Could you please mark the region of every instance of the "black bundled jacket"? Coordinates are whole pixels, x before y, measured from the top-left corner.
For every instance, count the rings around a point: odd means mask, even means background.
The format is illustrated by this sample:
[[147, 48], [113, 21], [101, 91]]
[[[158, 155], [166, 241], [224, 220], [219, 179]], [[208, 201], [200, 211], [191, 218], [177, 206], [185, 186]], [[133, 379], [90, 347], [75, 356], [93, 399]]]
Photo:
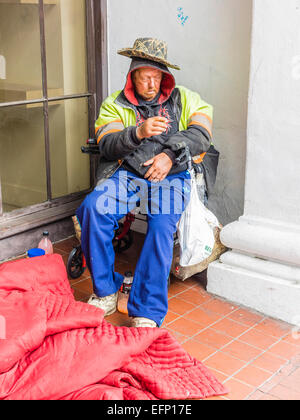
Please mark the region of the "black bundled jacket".
[[[204, 172], [209, 195], [215, 182], [216, 177], [219, 154], [212, 145], [212, 107], [203, 101], [198, 94], [180, 86], [176, 87], [174, 77], [164, 65], [141, 59], [133, 59], [127, 78], [125, 88], [107, 98], [101, 106], [99, 117], [96, 123], [96, 135], [101, 157], [97, 172], [97, 183], [112, 175], [117, 168], [121, 166], [143, 178], [149, 167], [143, 167], [143, 163], [161, 153], [166, 153], [171, 159], [173, 163], [170, 174], [178, 173], [187, 169], [187, 163], [181, 163], [176, 160], [178, 153], [176, 149], [179, 144], [188, 146], [195, 168]], [[152, 101], [145, 101], [136, 94], [131, 77], [132, 71], [143, 67], [151, 67], [163, 71], [163, 78], [158, 96]], [[167, 118], [169, 123], [167, 132], [141, 141], [136, 137], [136, 127], [143, 123], [146, 119], [154, 116], [163, 116]]]

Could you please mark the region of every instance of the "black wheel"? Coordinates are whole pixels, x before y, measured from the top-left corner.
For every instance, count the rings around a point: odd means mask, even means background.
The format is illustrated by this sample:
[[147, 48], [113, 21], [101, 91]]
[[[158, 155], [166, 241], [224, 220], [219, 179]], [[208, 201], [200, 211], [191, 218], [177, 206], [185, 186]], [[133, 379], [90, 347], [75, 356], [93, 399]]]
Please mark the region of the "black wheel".
[[83, 264], [84, 260], [83, 254], [80, 246], [73, 248], [73, 249], [69, 255], [67, 263], [67, 272], [69, 276], [73, 279], [77, 279], [78, 278], [82, 275], [85, 270], [85, 268]]
[[125, 251], [130, 248], [133, 242], [133, 238], [132, 231], [130, 230], [121, 238], [118, 237], [122, 234], [123, 226], [121, 222], [118, 229], [115, 233], [115, 235], [113, 241], [113, 245], [115, 252], [120, 253]]

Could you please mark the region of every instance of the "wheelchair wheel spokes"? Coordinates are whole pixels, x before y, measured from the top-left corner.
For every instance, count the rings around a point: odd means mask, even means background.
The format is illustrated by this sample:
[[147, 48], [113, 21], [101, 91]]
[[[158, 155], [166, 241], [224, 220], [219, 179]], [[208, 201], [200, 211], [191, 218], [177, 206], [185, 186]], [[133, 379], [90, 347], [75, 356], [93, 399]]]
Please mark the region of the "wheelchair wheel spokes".
[[67, 263], [67, 270], [68, 274], [72, 279], [76, 279], [80, 277], [83, 273], [85, 270], [85, 263], [84, 256], [82, 251], [81, 246], [80, 246], [73, 248], [73, 249], [69, 255]]
[[124, 226], [121, 222], [119, 225], [119, 229], [115, 232], [115, 235], [113, 241], [113, 245], [115, 252], [120, 253], [125, 251], [130, 248], [133, 242], [133, 238], [132, 231], [129, 229], [124, 235], [123, 228], [124, 230]]

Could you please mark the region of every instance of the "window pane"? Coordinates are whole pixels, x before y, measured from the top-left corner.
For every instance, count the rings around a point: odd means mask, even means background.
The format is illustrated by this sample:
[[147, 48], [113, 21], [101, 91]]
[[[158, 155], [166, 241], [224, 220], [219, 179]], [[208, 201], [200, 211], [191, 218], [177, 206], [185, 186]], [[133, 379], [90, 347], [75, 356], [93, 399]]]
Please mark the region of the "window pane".
[[7, 1], [0, 0], [0, 102], [8, 102], [42, 98], [42, 92], [41, 59], [40, 52], [39, 12], [37, 4], [19, 4], [15, 1]]
[[0, 180], [2, 188], [3, 211], [8, 212], [20, 208], [39, 203], [47, 200], [46, 185], [45, 155], [44, 136], [43, 108], [35, 105], [10, 108], [0, 108]]
[[67, 95], [87, 92], [86, 51], [86, 23], [85, 0], [57, 0], [54, 6], [45, 7], [45, 21], [47, 64], [48, 90], [48, 96], [53, 97], [61, 95]]
[[90, 186], [90, 174], [89, 157], [85, 154], [81, 154], [81, 146], [84, 145], [89, 136], [88, 129], [88, 101], [85, 97], [81, 99], [75, 99], [58, 102], [54, 105], [49, 105], [50, 152], [52, 192], [53, 198], [60, 197], [72, 193], [88, 189]]

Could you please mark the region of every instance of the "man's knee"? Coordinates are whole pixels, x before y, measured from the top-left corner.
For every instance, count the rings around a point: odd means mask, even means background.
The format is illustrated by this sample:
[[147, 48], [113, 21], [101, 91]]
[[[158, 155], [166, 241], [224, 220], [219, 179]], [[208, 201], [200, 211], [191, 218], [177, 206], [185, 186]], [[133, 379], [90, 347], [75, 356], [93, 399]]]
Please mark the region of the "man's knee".
[[166, 215], [160, 214], [148, 220], [148, 229], [153, 232], [155, 232], [159, 235], [172, 235], [176, 232], [177, 228], [177, 223], [179, 219], [180, 218], [175, 215]]
[[111, 215], [115, 215], [117, 211], [116, 204], [116, 198], [114, 194], [110, 194], [110, 190], [98, 190], [96, 189], [88, 195], [80, 206], [81, 212], [96, 213], [99, 215], [105, 215], [109, 214]]
[[97, 207], [97, 196], [94, 191], [93, 191], [85, 197], [84, 201], [83, 201], [78, 210], [78, 212], [82, 214], [88, 212], [90, 213], [91, 212], [95, 211]]

